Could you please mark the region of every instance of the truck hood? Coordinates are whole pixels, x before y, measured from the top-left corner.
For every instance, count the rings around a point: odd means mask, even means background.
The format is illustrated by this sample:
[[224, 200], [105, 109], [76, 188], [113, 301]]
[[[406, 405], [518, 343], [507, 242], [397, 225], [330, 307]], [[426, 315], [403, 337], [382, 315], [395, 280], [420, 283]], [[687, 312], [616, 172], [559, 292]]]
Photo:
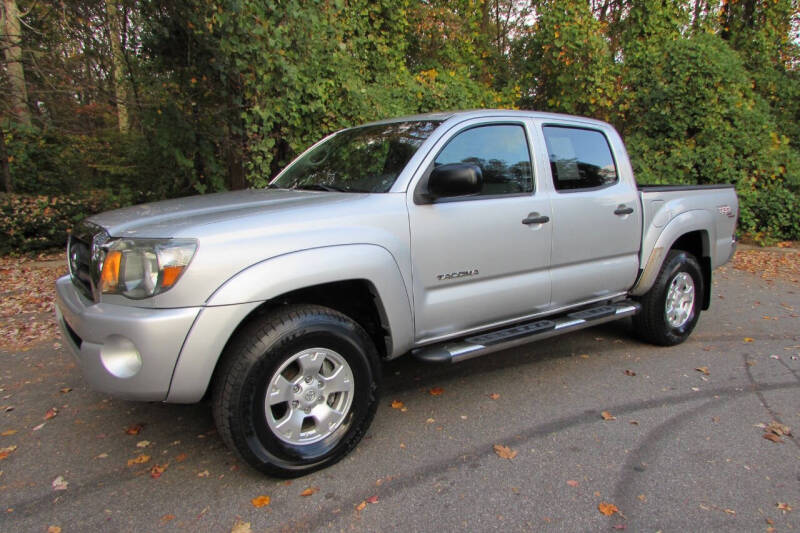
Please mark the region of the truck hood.
[[161, 238], [196, 236], [200, 227], [228, 220], [256, 215], [268, 217], [270, 213], [286, 212], [298, 209], [318, 211], [329, 205], [353, 202], [362, 199], [367, 195], [356, 193], [337, 193], [276, 189], [251, 189], [240, 191], [217, 193], [143, 204], [102, 213], [91, 217], [90, 221], [106, 229], [111, 237], [138, 237]]

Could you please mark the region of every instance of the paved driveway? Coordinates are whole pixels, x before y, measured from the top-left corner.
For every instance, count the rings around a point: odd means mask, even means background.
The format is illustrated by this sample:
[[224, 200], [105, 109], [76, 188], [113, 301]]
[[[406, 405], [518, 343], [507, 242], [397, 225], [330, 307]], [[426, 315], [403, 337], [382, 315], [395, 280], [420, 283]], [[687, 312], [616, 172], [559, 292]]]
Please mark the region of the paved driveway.
[[[69, 531], [276, 530], [437, 531], [467, 530], [540, 531], [628, 530], [633, 531], [764, 531], [773, 525], [778, 532], [800, 527], [800, 286], [787, 282], [768, 283], [749, 273], [729, 269], [716, 276], [712, 309], [704, 314], [689, 342], [674, 348], [656, 348], [631, 339], [628, 323], [617, 323], [451, 366], [423, 366], [408, 358], [385, 367], [385, 391], [374, 425], [353, 454], [332, 468], [289, 482], [262, 477], [237, 461], [216, 436], [208, 405], [176, 406], [123, 402], [89, 391], [64, 348], [50, 342], [21, 353], [0, 352], [0, 449], [0, 527], [1, 531], [46, 531], [50, 525]], [[764, 439], [766, 425], [774, 421], [796, 430], [795, 436]], [[620, 511], [606, 517], [597, 507], [605, 502]], [[512, 459], [501, 458], [493, 446], [508, 446]], [[257, 508], [251, 500], [268, 495], [270, 503]], [[49, 409], [58, 409], [55, 416], [45, 421]]]

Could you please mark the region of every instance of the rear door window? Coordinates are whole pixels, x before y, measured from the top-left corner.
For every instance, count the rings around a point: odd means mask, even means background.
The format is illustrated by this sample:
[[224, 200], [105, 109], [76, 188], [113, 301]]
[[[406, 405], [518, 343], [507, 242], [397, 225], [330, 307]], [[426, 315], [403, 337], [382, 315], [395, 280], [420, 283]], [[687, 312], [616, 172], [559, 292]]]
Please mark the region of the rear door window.
[[608, 141], [601, 131], [561, 126], [544, 126], [543, 131], [548, 151], [554, 185], [557, 191], [570, 191], [596, 188], [611, 185], [618, 181], [618, 174]]

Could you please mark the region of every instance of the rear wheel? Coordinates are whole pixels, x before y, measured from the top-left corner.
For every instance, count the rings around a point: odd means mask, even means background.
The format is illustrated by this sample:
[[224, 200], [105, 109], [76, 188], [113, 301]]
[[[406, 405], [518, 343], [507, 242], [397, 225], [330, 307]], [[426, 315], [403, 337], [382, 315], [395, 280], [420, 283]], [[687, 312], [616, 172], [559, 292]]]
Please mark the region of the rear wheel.
[[652, 287], [641, 299], [642, 310], [633, 319], [635, 331], [641, 339], [654, 344], [668, 346], [679, 344], [688, 338], [699, 319], [701, 298], [704, 290], [704, 281], [700, 266], [694, 256], [682, 250], [671, 250], [668, 254], [657, 278]]
[[380, 373], [379, 359], [373, 343], [362, 327], [338, 311], [318, 306], [303, 305], [286, 307], [256, 320], [241, 330], [226, 352], [216, 376], [213, 401], [215, 421], [222, 439], [254, 468], [271, 475], [282, 477], [296, 477], [333, 464], [354, 448], [369, 427], [377, 408]]

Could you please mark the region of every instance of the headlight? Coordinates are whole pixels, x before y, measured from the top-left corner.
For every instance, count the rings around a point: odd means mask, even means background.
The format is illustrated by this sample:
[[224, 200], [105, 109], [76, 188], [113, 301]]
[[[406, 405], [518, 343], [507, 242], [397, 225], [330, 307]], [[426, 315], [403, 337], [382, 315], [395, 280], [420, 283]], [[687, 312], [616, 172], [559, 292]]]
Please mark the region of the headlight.
[[121, 294], [129, 298], [138, 299], [146, 298], [165, 291], [172, 287], [178, 280], [190, 262], [197, 248], [197, 244], [195, 240], [159, 239], [121, 239], [109, 241], [103, 245], [106, 251], [104, 259], [99, 266], [99, 287], [101, 292], [107, 294]]

